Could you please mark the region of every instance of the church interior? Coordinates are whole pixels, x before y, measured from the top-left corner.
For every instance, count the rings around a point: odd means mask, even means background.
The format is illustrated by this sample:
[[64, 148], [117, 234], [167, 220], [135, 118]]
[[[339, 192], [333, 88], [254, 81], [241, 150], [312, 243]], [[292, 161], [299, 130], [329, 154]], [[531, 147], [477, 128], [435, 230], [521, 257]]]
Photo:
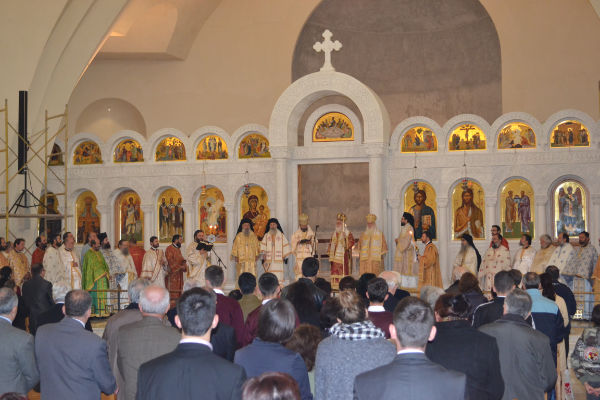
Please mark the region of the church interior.
[[[482, 255], [490, 245], [492, 225], [499, 225], [514, 258], [523, 234], [532, 236], [532, 247], [540, 248], [540, 236], [566, 234], [573, 244], [584, 230], [597, 248], [600, 233], [600, 0], [557, 0], [524, 2], [517, 0], [252, 0], [34, 0], [2, 3], [0, 30], [3, 64], [0, 82], [0, 166], [0, 235], [9, 240], [25, 238], [27, 254], [34, 252], [36, 236], [73, 232], [79, 251], [90, 232], [105, 233], [112, 244], [130, 239], [147, 250], [154, 235], [164, 250], [176, 233], [183, 236], [182, 248], [192, 243], [195, 230], [202, 229], [226, 268], [225, 288], [237, 288], [236, 266], [231, 254], [241, 220], [248, 217], [259, 240], [266, 234], [269, 218], [277, 218], [288, 240], [298, 228], [300, 214], [306, 214], [317, 241], [323, 277], [331, 277], [327, 248], [339, 213], [356, 239], [365, 231], [367, 214], [374, 214], [389, 248], [382, 260], [383, 269], [392, 270], [403, 213], [410, 212], [421, 226], [415, 226], [417, 253], [425, 250], [419, 235], [426, 230], [438, 250], [443, 288], [452, 284], [453, 261], [461, 246], [461, 235], [469, 232]], [[28, 148], [24, 175], [18, 159], [19, 91], [28, 91]], [[350, 274], [359, 278], [359, 247], [353, 248]], [[291, 257], [285, 267], [283, 282], [294, 281], [294, 261]], [[574, 326], [570, 339], [576, 341], [582, 331]], [[475, 214], [460, 211], [468, 203]]]

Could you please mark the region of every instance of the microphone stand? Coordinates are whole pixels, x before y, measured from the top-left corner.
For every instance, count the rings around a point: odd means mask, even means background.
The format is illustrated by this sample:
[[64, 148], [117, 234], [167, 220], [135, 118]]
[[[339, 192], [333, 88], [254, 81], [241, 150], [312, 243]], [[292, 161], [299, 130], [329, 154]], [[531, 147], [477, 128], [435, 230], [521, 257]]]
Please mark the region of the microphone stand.
[[225, 269], [227, 269], [227, 267], [219, 256], [214, 249], [214, 243], [213, 245], [213, 249], [212, 247], [211, 252], [217, 257], [217, 261], [218, 259], [217, 265], [221, 266]]

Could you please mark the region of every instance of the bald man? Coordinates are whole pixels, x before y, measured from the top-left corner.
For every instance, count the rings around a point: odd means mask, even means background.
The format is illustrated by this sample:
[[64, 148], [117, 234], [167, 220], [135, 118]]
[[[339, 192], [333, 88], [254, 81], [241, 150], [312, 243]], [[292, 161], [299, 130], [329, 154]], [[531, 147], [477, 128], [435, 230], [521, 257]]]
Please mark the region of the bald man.
[[384, 279], [388, 286], [388, 292], [389, 296], [384, 302], [384, 309], [387, 311], [393, 312], [400, 300], [406, 297], [410, 296], [410, 292], [400, 289], [401, 276], [399, 272], [394, 271], [390, 271], [386, 270], [381, 273], [379, 277]]

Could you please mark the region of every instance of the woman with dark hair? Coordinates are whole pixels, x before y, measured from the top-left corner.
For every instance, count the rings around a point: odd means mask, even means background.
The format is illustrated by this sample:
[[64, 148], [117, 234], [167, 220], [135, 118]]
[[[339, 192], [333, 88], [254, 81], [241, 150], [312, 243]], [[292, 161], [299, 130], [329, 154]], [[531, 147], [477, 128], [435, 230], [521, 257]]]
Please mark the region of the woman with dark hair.
[[339, 291], [348, 290], [356, 290], [357, 285], [357, 281], [351, 276], [344, 276], [339, 282]]
[[307, 369], [304, 361], [299, 354], [286, 348], [284, 344], [292, 338], [296, 324], [295, 310], [291, 303], [284, 299], [273, 299], [262, 305], [258, 318], [257, 336], [251, 344], [235, 352], [234, 362], [244, 368], [248, 378], [255, 377], [267, 372], [279, 372], [286, 373], [295, 379], [299, 387], [302, 400], [312, 400]]
[[301, 400], [298, 385], [295, 380], [287, 374], [276, 372], [267, 372], [257, 377], [253, 377], [246, 382], [243, 387], [242, 400]]
[[479, 286], [479, 282], [477, 278], [474, 274], [468, 272], [463, 274], [458, 283], [458, 292], [463, 295], [469, 305], [468, 315], [468, 319], [471, 321], [476, 308], [480, 305], [487, 302], [488, 300], [483, 294], [482, 290]]
[[389, 363], [393, 360], [396, 354], [396, 349], [394, 345], [385, 339], [385, 334], [367, 318], [367, 311], [362, 299], [356, 292], [349, 290], [343, 290], [338, 296], [327, 301], [339, 303], [337, 318], [338, 322], [330, 328], [330, 336], [322, 341], [318, 346], [316, 358], [315, 383], [315, 397], [318, 399], [337, 400], [353, 398], [353, 386], [355, 377], [359, 374]]
[[360, 296], [363, 300], [365, 307], [369, 307], [369, 301], [366, 294], [367, 294], [367, 289], [369, 281], [377, 277], [376, 276], [376, 275], [372, 273], [363, 273], [359, 278], [357, 282], [356, 291]]
[[468, 398], [482, 400], [501, 399], [504, 391], [504, 383], [501, 373], [498, 347], [495, 339], [473, 328], [468, 320], [469, 310], [469, 305], [464, 295], [443, 294], [437, 301], [434, 307], [437, 332], [433, 341], [426, 345], [426, 354], [429, 359], [449, 369], [464, 373], [467, 377], [467, 388]]
[[323, 337], [329, 337], [330, 335], [329, 329], [338, 322], [337, 317], [340, 310], [340, 303], [333, 298], [325, 302], [324, 302], [320, 312], [320, 326], [322, 331]]
[[600, 357], [597, 356], [600, 354], [600, 304], [596, 304], [593, 309], [591, 320], [594, 327], [585, 328], [583, 332], [577, 341], [575, 348], [571, 356], [572, 369], [577, 377], [583, 384], [585, 388], [587, 396], [587, 400], [600, 400]]
[[319, 310], [315, 302], [313, 293], [307, 283], [300, 280], [288, 286], [285, 297], [294, 307], [297, 313], [300, 323], [307, 323], [320, 328]]
[[5, 267], [0, 268], [0, 288], [5, 286], [6, 282], [12, 279], [13, 273], [12, 268], [8, 266], [3, 266]]
[[297, 327], [291, 339], [286, 344], [287, 348], [301, 355], [306, 365], [308, 372], [311, 391], [314, 396], [314, 368], [317, 348], [319, 343], [324, 339], [320, 329], [310, 324], [302, 324]]

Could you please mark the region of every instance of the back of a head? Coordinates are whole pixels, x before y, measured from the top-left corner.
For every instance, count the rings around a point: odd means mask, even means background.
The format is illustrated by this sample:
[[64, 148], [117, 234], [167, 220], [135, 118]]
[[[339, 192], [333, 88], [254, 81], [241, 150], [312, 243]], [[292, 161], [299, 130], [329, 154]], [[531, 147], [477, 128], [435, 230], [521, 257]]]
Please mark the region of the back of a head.
[[600, 326], [600, 304], [596, 304], [593, 309], [591, 317], [591, 320], [595, 327], [596, 326]]
[[332, 297], [323, 303], [319, 316], [320, 324], [323, 329], [328, 329], [337, 323], [337, 319], [340, 312], [341, 308], [338, 297]]
[[131, 303], [139, 303], [140, 294], [146, 287], [150, 285], [150, 280], [143, 278], [139, 278], [131, 281], [128, 286], [128, 295]]
[[356, 291], [362, 298], [366, 299], [366, 297], [368, 282], [372, 279], [376, 277], [376, 275], [372, 273], [363, 273], [359, 278], [357, 284]]
[[388, 286], [386, 282], [383, 278], [375, 278], [368, 282], [367, 291], [369, 299], [372, 303], [382, 303], [384, 302], [388, 292]]
[[31, 268], [31, 272], [32, 276], [37, 276], [41, 275], [41, 274], [44, 269], [43, 265], [38, 263], [39, 264], [34, 264]]
[[344, 276], [339, 282], [339, 289], [340, 291], [347, 290], [356, 290], [357, 285], [357, 281], [351, 276]]
[[91, 309], [92, 299], [90, 295], [87, 291], [81, 290], [71, 290], [66, 294], [65, 299], [65, 315], [71, 317], [81, 317], [85, 315], [87, 311]]
[[494, 286], [497, 294], [503, 296], [509, 293], [514, 287], [514, 282], [513, 278], [508, 271], [503, 270], [499, 272], [494, 276]]
[[6, 315], [10, 314], [13, 309], [17, 306], [18, 302], [18, 298], [14, 290], [4, 287], [0, 289], [0, 315]]
[[243, 272], [238, 278], [238, 286], [242, 294], [245, 295], [252, 294], [256, 288], [257, 282], [256, 277], [252, 274], [248, 272]]
[[549, 265], [548, 267], [547, 265], [545, 272], [549, 274], [554, 282], [557, 282], [559, 278], [560, 274], [560, 272], [559, 268], [553, 265]]
[[224, 282], [224, 272], [222, 267], [215, 265], [210, 265], [205, 271], [205, 280], [210, 284], [212, 288], [218, 288], [222, 286]]
[[27, 400], [27, 397], [15, 392], [10, 392], [0, 395], [0, 400]]
[[469, 304], [464, 295], [460, 294], [456, 295], [448, 294], [442, 294], [435, 303], [434, 311], [442, 318], [449, 319], [467, 319], [469, 314]]
[[540, 278], [538, 274], [534, 272], [529, 272], [524, 275], [523, 280], [523, 284], [525, 287], [525, 289], [538, 289], [540, 285]]
[[507, 314], [515, 314], [519, 315], [524, 318], [527, 318], [531, 310], [532, 304], [531, 298], [527, 292], [523, 290], [516, 288], [508, 294], [505, 300], [506, 310]]
[[332, 292], [332, 288], [331, 283], [327, 281], [323, 278], [317, 278], [314, 283], [316, 287], [322, 290], [328, 296], [326, 297], [330, 297]]
[[435, 286], [426, 285], [421, 288], [420, 293], [420, 299], [426, 302], [431, 308], [433, 310], [436, 303], [439, 297], [445, 293], [443, 289]]
[[513, 280], [515, 287], [519, 287], [520, 286], [522, 281], [523, 275], [521, 271], [517, 269], [512, 269], [508, 271]]
[[268, 342], [283, 343], [290, 339], [294, 332], [296, 319], [294, 308], [290, 302], [285, 299], [273, 299], [262, 306], [259, 311], [258, 322], [257, 337], [263, 341]]
[[422, 300], [411, 296], [405, 298], [400, 301], [393, 314], [393, 321], [399, 343], [404, 348], [424, 348], [429, 338], [434, 321], [434, 317], [433, 312], [429, 305]]
[[337, 300], [339, 301], [340, 309], [338, 315], [338, 317], [343, 324], [350, 324], [364, 321], [366, 318], [366, 310], [365, 305], [362, 299], [355, 291], [346, 290], [339, 293]]
[[277, 276], [272, 273], [268, 272], [262, 274], [259, 278], [258, 284], [259, 290], [263, 297], [273, 296], [276, 292], [279, 286], [279, 282]]
[[67, 286], [56, 284], [52, 286], [52, 292], [53, 298], [56, 303], [64, 303], [66, 295], [69, 291], [70, 290]]
[[388, 291], [391, 292], [395, 291], [395, 290], [401, 286], [401, 274], [400, 274], [396, 271], [384, 271], [378, 276], [380, 277], [386, 280], [386, 281], [388, 285]]
[[196, 287], [184, 292], [179, 298], [177, 302], [177, 314], [180, 320], [183, 333], [189, 336], [203, 336], [211, 328], [216, 311], [216, 297], [214, 293], [201, 288]]
[[319, 262], [316, 258], [312, 257], [308, 257], [303, 260], [302, 267], [302, 275], [305, 277], [312, 277], [316, 276], [319, 270]]
[[241, 300], [243, 296], [242, 292], [238, 289], [235, 289], [229, 292], [228, 297], [229, 297], [237, 301]]
[[243, 387], [242, 400], [301, 400], [298, 383], [290, 375], [279, 372], [267, 372], [257, 377], [254, 377], [246, 381]]
[[150, 285], [143, 289], [139, 297], [139, 306], [142, 312], [146, 314], [151, 314], [162, 315], [166, 313], [168, 309], [170, 300], [169, 297], [169, 293], [164, 287], [156, 285]]
[[184, 292], [193, 288], [198, 287], [202, 287], [201, 282], [197, 280], [193, 279], [189, 279], [184, 282], [182, 291]]
[[317, 348], [323, 337], [320, 329], [313, 325], [304, 323], [298, 326], [295, 330], [291, 338], [286, 342], [285, 347], [301, 355], [309, 372], [312, 370], [315, 364], [316, 354]]
[[481, 291], [479, 287], [479, 282], [477, 278], [474, 274], [470, 272], [465, 272], [461, 277], [458, 284], [458, 289], [460, 293], [467, 293], [474, 290], [477, 291]]

